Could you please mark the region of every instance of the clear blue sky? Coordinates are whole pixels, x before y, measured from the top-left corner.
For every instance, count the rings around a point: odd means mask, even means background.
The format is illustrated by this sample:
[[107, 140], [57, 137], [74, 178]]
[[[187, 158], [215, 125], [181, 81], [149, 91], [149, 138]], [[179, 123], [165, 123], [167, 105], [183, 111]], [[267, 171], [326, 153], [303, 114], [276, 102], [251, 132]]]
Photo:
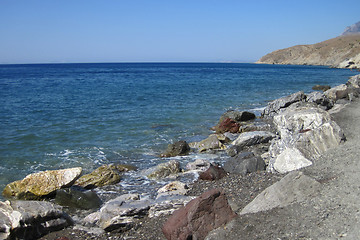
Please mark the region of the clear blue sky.
[[114, 62], [173, 62], [177, 61], [194, 62], [209, 62], [230, 61], [251, 62], [274, 50], [300, 44], [316, 43], [340, 35], [345, 27], [360, 21], [360, 1], [334, 0], [282, 0], [259, 0], [255, 1], [229, 0], [74, 0], [0, 0], [0, 63]]

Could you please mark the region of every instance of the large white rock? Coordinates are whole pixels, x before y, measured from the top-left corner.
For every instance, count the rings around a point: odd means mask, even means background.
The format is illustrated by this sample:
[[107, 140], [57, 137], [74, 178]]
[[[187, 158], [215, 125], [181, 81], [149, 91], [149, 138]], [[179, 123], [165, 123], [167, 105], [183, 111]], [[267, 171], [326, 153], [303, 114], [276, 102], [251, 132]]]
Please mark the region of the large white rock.
[[287, 148], [279, 155], [277, 157], [274, 164], [274, 169], [279, 172], [281, 173], [285, 173], [303, 168], [312, 165], [312, 162], [303, 156], [303, 155], [298, 149], [294, 148]]
[[272, 139], [276, 137], [276, 135], [270, 132], [264, 131], [254, 131], [250, 132], [246, 132], [241, 134], [240, 135], [237, 139], [232, 142], [232, 145], [241, 146], [241, 147], [250, 146], [262, 143], [266, 143], [270, 141]]
[[251, 202], [241, 211], [240, 215], [265, 211], [272, 209], [276, 207], [284, 207], [293, 203], [303, 201], [312, 196], [316, 194], [320, 188], [320, 183], [310, 177], [305, 175], [301, 172], [294, 171], [288, 174], [283, 178], [279, 181], [267, 188], [262, 192]]

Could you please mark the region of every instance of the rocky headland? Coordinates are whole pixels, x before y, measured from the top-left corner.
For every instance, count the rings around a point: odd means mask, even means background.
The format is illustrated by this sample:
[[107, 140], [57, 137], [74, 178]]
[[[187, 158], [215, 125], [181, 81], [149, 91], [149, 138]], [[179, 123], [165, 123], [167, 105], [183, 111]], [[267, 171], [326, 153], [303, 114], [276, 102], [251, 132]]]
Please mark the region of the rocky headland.
[[[322, 239], [336, 239], [356, 234], [357, 228], [345, 219], [357, 220], [358, 213], [356, 206], [358, 189], [357, 164], [358, 148], [356, 131], [359, 112], [360, 74], [350, 78], [347, 83], [332, 88], [315, 86], [326, 91], [315, 91], [309, 94], [298, 92], [270, 102], [258, 118], [253, 113], [232, 111], [224, 113], [208, 138], [198, 142], [188, 143], [183, 140], [170, 145], [160, 157], [167, 157], [169, 161], [142, 172], [149, 178], [161, 180], [170, 176], [174, 181], [159, 189], [154, 197], [143, 196], [139, 194], [124, 194], [103, 203], [92, 189], [119, 183], [123, 172], [136, 170], [134, 166], [114, 165], [105, 165], [86, 175], [82, 175], [82, 168], [65, 169], [35, 173], [4, 187], [3, 195], [9, 199], [0, 203], [0, 234], [3, 239], [188, 239], [240, 239]], [[181, 168], [181, 163], [172, 156], [188, 154], [194, 152], [227, 154], [230, 158], [223, 164], [200, 159]], [[198, 180], [191, 184], [180, 182], [181, 177], [190, 173], [198, 173]], [[345, 201], [341, 196], [348, 196]]]
[[304, 45], [298, 45], [291, 47], [274, 51], [260, 58], [256, 63], [273, 64], [305, 65], [319, 65], [330, 66], [336, 68], [343, 68], [360, 69], [360, 32], [359, 30], [360, 22], [346, 28], [342, 35], [338, 37], [314, 44]]

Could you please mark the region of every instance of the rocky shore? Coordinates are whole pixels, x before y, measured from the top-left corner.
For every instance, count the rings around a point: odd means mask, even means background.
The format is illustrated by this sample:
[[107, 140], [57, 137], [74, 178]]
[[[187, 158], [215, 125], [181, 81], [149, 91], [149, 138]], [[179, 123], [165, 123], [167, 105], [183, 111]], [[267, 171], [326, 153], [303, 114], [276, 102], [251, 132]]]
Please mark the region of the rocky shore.
[[[138, 194], [125, 194], [104, 203], [99, 202], [91, 189], [120, 181], [122, 172], [136, 170], [131, 166], [121, 166], [113, 165], [102, 167], [91, 174], [82, 176], [79, 168], [38, 173], [8, 185], [2, 195], [9, 197], [9, 201], [1, 202], [0, 210], [1, 236], [5, 239], [21, 238], [30, 239], [185, 239], [193, 238], [202, 239], [335, 239], [356, 236], [358, 217], [356, 194], [359, 190], [357, 173], [357, 126], [356, 122], [359, 114], [360, 74], [349, 79], [348, 83], [323, 91], [318, 91], [308, 94], [300, 92], [270, 102], [258, 120], [253, 113], [231, 111], [224, 114], [214, 128], [214, 134], [200, 142], [188, 143], [181, 141], [170, 145], [161, 157], [170, 157], [187, 154], [192, 151], [203, 152], [223, 152], [231, 157], [223, 165], [199, 159], [182, 169], [176, 159], [143, 172], [147, 177], [157, 179], [197, 172], [200, 178], [190, 185], [175, 181], [159, 189], [155, 198], [145, 198]], [[71, 201], [86, 214], [80, 219], [74, 219], [65, 211]], [[40, 181], [44, 187], [48, 182], [55, 183], [49, 187], [39, 188]], [[87, 199], [88, 207], [78, 199]], [[55, 199], [63, 195], [63, 200]]]

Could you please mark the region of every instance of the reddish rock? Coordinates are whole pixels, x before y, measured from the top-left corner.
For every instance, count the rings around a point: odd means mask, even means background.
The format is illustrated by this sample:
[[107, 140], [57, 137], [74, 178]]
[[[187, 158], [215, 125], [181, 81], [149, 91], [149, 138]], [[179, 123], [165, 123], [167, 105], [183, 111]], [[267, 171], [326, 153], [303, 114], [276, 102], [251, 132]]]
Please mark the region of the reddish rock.
[[218, 125], [216, 131], [220, 133], [229, 132], [233, 133], [237, 133], [238, 132], [240, 127], [239, 123], [238, 123], [234, 120], [230, 118], [226, 118]]
[[215, 165], [211, 164], [209, 168], [205, 171], [200, 173], [199, 175], [199, 179], [204, 180], [212, 181], [220, 179], [226, 176], [226, 172], [222, 167]]
[[192, 200], [188, 204], [174, 212], [172, 216], [166, 221], [162, 228], [163, 233], [168, 240], [174, 240], [198, 239], [200, 240], [205, 238], [209, 232], [231, 221], [236, 215], [232, 210], [228, 203], [226, 196], [223, 192], [218, 189], [214, 189], [204, 193], [197, 198]]

